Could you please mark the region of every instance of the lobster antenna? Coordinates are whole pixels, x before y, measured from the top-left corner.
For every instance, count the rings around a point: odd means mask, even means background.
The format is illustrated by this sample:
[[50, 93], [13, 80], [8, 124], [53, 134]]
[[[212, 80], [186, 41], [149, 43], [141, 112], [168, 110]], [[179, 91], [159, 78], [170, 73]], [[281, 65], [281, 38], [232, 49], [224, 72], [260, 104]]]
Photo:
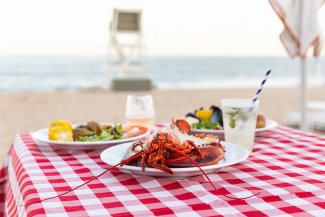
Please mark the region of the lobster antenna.
[[144, 153], [143, 151], [134, 155], [128, 159], [124, 160], [119, 163], [115, 165], [110, 168], [107, 169], [98, 175], [80, 185], [77, 186], [68, 191], [62, 193], [55, 196], [50, 197], [43, 199], [41, 199], [24, 204], [16, 205], [19, 206], [28, 206], [33, 204], [38, 203], [52, 199], [60, 197], [65, 195], [69, 193], [74, 191], [74, 190], [78, 189], [83, 186], [84, 186], [93, 181], [99, 178], [108, 172], [113, 169], [117, 169], [118, 166], [122, 166], [123, 165], [128, 161], [133, 158], [135, 159], [143, 154]]
[[[221, 192], [220, 188], [217, 188], [213, 183], [209, 177], [197, 163], [190, 157], [181, 151], [175, 148], [167, 148], [178, 153], [184, 156], [193, 162], [199, 169], [206, 178], [211, 185], [212, 185], [214, 189], [222, 195], [228, 198], [233, 199], [247, 199], [256, 196], [262, 192], [260, 191], [258, 192], [246, 197], [236, 197], [230, 196]], [[223, 188], [222, 185], [221, 187]]]
[[173, 117], [172, 116], [171, 124], [170, 128], [173, 129], [175, 126], [175, 121]]

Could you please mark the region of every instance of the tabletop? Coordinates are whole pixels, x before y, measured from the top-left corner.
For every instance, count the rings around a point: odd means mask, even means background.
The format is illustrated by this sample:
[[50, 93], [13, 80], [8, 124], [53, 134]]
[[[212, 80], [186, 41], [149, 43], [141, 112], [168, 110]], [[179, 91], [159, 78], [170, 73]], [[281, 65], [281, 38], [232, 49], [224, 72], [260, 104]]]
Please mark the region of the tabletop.
[[242, 193], [259, 192], [258, 195], [245, 199], [233, 199], [220, 194], [201, 176], [182, 179], [163, 178], [140, 176], [123, 173], [117, 169], [108, 172], [99, 178], [63, 196], [39, 202], [40, 199], [51, 197], [70, 190], [106, 170], [110, 167], [100, 160], [100, 150], [72, 151], [56, 150], [47, 145], [37, 145], [30, 134], [18, 134], [13, 143], [0, 173], [0, 216], [112, 216], [152, 216], [156, 215], [175, 216], [214, 216], [218, 215], [231, 216], [325, 216], [325, 138], [281, 126], [256, 136], [253, 153], [248, 159], [240, 163], [224, 168], [217, 173], [208, 175], [215, 184], [229, 191], [234, 190], [238, 195]]

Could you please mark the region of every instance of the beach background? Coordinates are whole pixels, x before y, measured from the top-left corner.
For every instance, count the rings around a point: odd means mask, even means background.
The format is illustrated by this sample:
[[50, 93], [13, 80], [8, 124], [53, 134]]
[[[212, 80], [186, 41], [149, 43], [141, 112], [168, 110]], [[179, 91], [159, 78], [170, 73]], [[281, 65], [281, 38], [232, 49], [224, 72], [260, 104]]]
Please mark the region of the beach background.
[[[74, 123], [84, 123], [92, 120], [102, 122], [124, 122], [125, 101], [128, 94], [152, 93], [155, 106], [157, 123], [170, 121], [172, 117], [180, 117], [199, 108], [220, 105], [221, 98], [252, 98], [267, 70], [272, 69], [272, 73], [260, 97], [260, 113], [282, 125], [286, 125], [288, 114], [299, 111], [299, 91], [300, 71], [299, 59], [289, 58], [278, 37], [284, 27], [267, 1], [253, 0], [249, 1], [233, 0], [223, 1], [207, 0], [203, 1], [195, 0], [180, 1], [168, 0], [100, 0], [96, 1], [34, 0], [27, 1], [14, 0], [5, 2], [0, 8], [0, 26], [2, 27], [0, 41], [0, 160], [4, 158], [16, 134], [32, 132], [48, 126], [55, 119], [66, 119]], [[108, 57], [109, 27], [114, 8], [139, 9], [143, 11], [142, 22], [145, 46], [144, 69], [128, 73], [129, 77], [149, 77], [154, 85], [152, 90], [145, 92], [114, 92], [109, 89], [112, 79], [121, 77], [124, 73], [107, 64]], [[318, 59], [308, 58], [307, 62], [308, 86], [308, 100], [325, 100], [325, 58], [322, 54]], [[321, 28], [325, 29], [325, 7], [321, 8], [319, 15]]]

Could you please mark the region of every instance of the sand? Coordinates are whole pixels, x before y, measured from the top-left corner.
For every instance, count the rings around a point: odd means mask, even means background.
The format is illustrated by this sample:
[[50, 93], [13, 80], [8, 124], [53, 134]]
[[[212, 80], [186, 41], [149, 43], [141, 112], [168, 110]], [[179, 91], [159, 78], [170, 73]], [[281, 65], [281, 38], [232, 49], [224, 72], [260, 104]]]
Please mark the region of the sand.
[[[67, 119], [74, 123], [83, 123], [92, 120], [103, 122], [124, 122], [125, 101], [128, 94], [133, 94], [130, 92], [117, 92], [94, 90], [90, 91], [76, 92], [36, 93], [0, 93], [0, 100], [0, 161], [5, 156], [16, 133], [22, 133], [31, 132], [48, 126], [51, 121], [58, 119]], [[206, 108], [212, 105], [220, 105], [220, 98], [249, 98], [254, 95], [255, 89], [244, 88], [246, 89], [224, 89], [202, 90], [153, 90], [149, 92], [153, 96], [156, 113], [156, 122], [169, 122], [172, 117], [181, 117], [188, 113], [202, 106]], [[266, 88], [261, 95], [260, 113], [264, 114], [267, 118], [274, 119], [282, 125], [286, 125], [287, 115], [292, 112], [299, 111], [299, 88]], [[325, 86], [308, 89], [308, 100], [325, 100]], [[139, 94], [140, 92], [133, 92]]]

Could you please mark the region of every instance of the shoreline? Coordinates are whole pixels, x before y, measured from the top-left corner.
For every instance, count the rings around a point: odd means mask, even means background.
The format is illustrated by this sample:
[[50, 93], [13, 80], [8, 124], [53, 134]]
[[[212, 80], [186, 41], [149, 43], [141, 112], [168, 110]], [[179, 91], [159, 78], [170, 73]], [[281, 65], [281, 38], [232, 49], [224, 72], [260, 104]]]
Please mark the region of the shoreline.
[[[0, 93], [0, 124], [0, 160], [5, 156], [12, 141], [17, 133], [33, 132], [39, 129], [47, 127], [49, 123], [57, 119], [65, 119], [75, 123], [83, 123], [92, 120], [102, 122], [124, 122], [124, 114], [126, 98], [128, 94], [137, 94], [148, 93], [153, 96], [156, 113], [156, 122], [168, 122], [172, 117], [176, 118], [185, 116], [185, 114], [201, 107], [207, 108], [213, 105], [220, 106], [220, 98], [250, 98], [255, 95], [256, 88], [241, 88], [235, 89], [223, 88], [219, 89], [159, 90], [155, 89], [150, 91], [132, 92], [125, 91], [117, 92], [96, 89], [70, 92], [24, 93]], [[290, 88], [274, 88], [266, 86], [260, 97], [261, 105], [260, 103], [259, 113], [263, 114], [269, 119], [275, 120], [281, 125], [285, 125], [287, 117], [289, 113], [299, 111], [300, 92], [298, 87]], [[308, 100], [325, 100], [325, 85], [320, 87], [313, 87], [308, 89]]]
[[[189, 81], [177, 82], [177, 86], [169, 83], [162, 83], [158, 84], [153, 82], [153, 79], [151, 79], [152, 83], [152, 91], [190, 91], [195, 90], [199, 91], [212, 90], [253, 89], [257, 89], [260, 84], [262, 77], [259, 79], [248, 79], [240, 78], [229, 81], [229, 79], [224, 79], [205, 81], [201, 81], [199, 86], [195, 81], [189, 85]], [[51, 89], [44, 90], [40, 89], [18, 90], [10, 91], [12, 90], [0, 90], [0, 94], [13, 94], [26, 93], [30, 94], [47, 93], [68, 93], [91, 92], [111, 92], [111, 80], [107, 80], [105, 84], [95, 85], [92, 86], [67, 89], [63, 88]], [[295, 89], [300, 87], [300, 81], [298, 77], [294, 79], [290, 78], [279, 78], [281, 79], [274, 78], [268, 79], [266, 87], [274, 89]], [[322, 88], [325, 84], [325, 76], [312, 76], [308, 78], [308, 88], [312, 89], [317, 88]], [[133, 79], [132, 77], [128, 79]]]

